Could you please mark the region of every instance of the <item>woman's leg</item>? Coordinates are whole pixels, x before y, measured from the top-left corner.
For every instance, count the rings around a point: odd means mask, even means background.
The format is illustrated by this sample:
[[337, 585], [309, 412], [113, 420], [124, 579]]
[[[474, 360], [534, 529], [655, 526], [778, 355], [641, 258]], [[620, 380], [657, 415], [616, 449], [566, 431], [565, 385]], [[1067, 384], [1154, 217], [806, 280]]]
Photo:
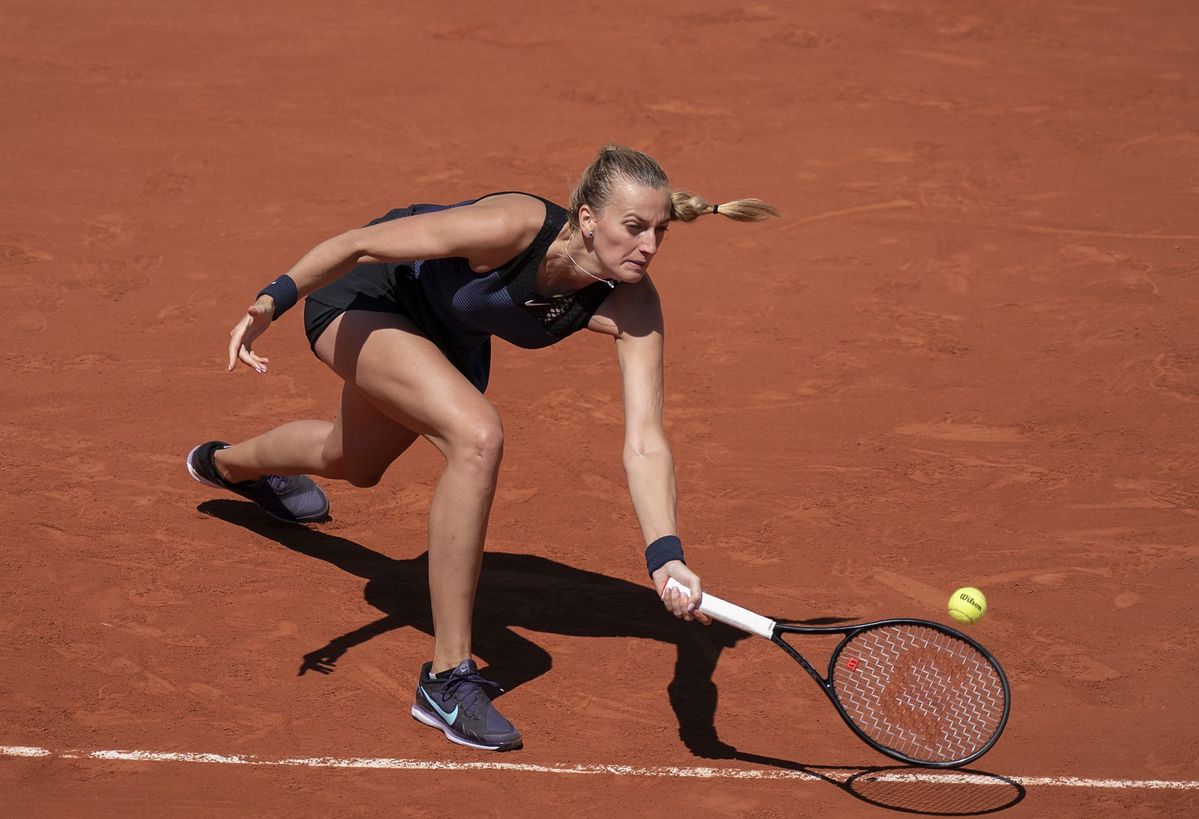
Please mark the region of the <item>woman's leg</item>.
[[435, 627], [434, 673], [451, 668], [471, 655], [471, 621], [485, 534], [502, 454], [503, 432], [496, 410], [405, 317], [394, 314], [351, 310], [336, 319], [316, 342], [316, 355], [346, 381], [336, 422], [300, 421], [289, 423], [216, 453], [217, 466], [229, 481], [239, 481], [267, 474], [315, 474], [367, 486], [377, 483], [387, 466], [421, 434], [432, 442], [447, 460], [430, 507], [428, 533], [430, 593]]
[[233, 482], [255, 479], [265, 474], [284, 475], [313, 474], [328, 478], [345, 480], [356, 486], [367, 487], [377, 484], [389, 465], [405, 451], [418, 436], [383, 413], [352, 384], [346, 383], [343, 388], [339, 410], [335, 422], [308, 420], [289, 422], [248, 440], [218, 451], [213, 455], [216, 466], [226, 480]]
[[[328, 464], [367, 483], [382, 461], [390, 462], [418, 433], [439, 448], [447, 462], [430, 507], [428, 535], [430, 592], [435, 634], [432, 672], [448, 670], [471, 656], [471, 622], [487, 524], [502, 456], [503, 431], [495, 408], [451, 365], [442, 352], [401, 315], [350, 310], [334, 321], [317, 342], [316, 352], [347, 384], [342, 413], [328, 436], [322, 456]], [[387, 445], [380, 453], [379, 430], [399, 426], [405, 434], [384, 439]], [[355, 406], [355, 413], [345, 412], [347, 402]], [[379, 416], [371, 418], [365, 407], [373, 408]]]
[[[521, 746], [520, 733], [492, 707], [472, 660], [472, 618], [486, 530], [502, 456], [503, 432], [497, 412], [483, 396], [409, 320], [396, 314], [349, 310], [331, 323], [314, 345], [317, 355], [345, 381], [340, 411], [334, 424], [297, 421], [225, 450], [231, 480], [240, 475], [283, 474], [302, 471], [343, 478], [364, 487], [376, 483], [388, 465], [420, 435], [435, 445], [447, 462], [432, 500], [428, 528], [429, 581], [434, 637], [433, 659], [421, 669], [412, 714], [417, 720], [443, 731], [452, 741], [484, 749], [503, 750]], [[453, 675], [433, 676], [454, 668]]]
[[331, 478], [341, 478], [323, 456], [324, 445], [333, 427], [332, 422], [316, 420], [302, 420], [286, 423], [248, 440], [214, 452], [213, 462], [223, 478], [234, 483], [256, 479], [265, 474], [286, 475], [314, 474]]

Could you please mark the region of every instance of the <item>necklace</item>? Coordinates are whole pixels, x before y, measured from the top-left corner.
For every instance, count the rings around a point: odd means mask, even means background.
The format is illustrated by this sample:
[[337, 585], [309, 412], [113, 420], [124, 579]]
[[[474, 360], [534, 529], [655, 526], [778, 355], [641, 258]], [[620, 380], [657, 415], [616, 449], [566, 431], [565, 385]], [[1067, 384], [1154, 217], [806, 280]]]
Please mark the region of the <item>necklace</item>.
[[568, 245], [565, 249], [566, 254], [576, 269], [582, 272], [586, 275], [598, 281], [605, 283], [610, 288], [614, 289], [616, 284], [612, 281], [607, 279], [602, 279], [584, 268], [578, 263], [570, 252]]

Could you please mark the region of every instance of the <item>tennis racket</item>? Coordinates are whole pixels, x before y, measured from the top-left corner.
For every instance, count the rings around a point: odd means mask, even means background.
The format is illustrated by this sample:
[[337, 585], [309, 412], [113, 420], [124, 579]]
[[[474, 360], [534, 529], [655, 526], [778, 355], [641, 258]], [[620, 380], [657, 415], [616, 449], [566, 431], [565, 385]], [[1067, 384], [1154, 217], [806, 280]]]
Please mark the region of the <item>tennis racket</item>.
[[[978, 759], [994, 745], [1006, 724], [1010, 708], [1010, 690], [1005, 674], [996, 660], [977, 642], [947, 626], [915, 619], [891, 619], [845, 626], [802, 626], [780, 623], [704, 592], [699, 610], [713, 619], [771, 640], [802, 666], [819, 685], [850, 728], [871, 747], [888, 756], [906, 763], [936, 767], [955, 767]], [[789, 634], [816, 635], [844, 635], [830, 656], [827, 677], [821, 677], [817, 669], [783, 638]], [[666, 586], [686, 595], [690, 592], [671, 578]]]

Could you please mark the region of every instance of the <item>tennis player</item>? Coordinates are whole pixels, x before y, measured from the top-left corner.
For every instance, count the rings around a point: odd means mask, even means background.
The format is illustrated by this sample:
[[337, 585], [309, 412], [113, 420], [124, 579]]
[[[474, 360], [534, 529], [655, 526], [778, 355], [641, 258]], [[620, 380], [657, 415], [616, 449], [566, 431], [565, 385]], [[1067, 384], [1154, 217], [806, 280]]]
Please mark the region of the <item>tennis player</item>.
[[[392, 211], [369, 225], [324, 240], [263, 289], [230, 333], [228, 369], [239, 362], [265, 374], [269, 361], [254, 350], [254, 342], [303, 295], [305, 327], [314, 354], [345, 382], [335, 421], [303, 420], [284, 424], [236, 445], [210, 440], [188, 453], [187, 468], [194, 479], [248, 498], [273, 517], [289, 522], [317, 521], [328, 515], [328, 499], [308, 475], [345, 480], [360, 488], [376, 485], [388, 467], [420, 436], [433, 443], [446, 461], [428, 512], [429, 581], [434, 627], [433, 657], [420, 671], [412, 715], [458, 743], [493, 751], [521, 747], [521, 734], [491, 703], [472, 657], [472, 617], [485, 536], [503, 450], [503, 428], [495, 407], [485, 399], [493, 334], [523, 349], [549, 346], [584, 328], [613, 337], [622, 378], [625, 427], [623, 458], [633, 505], [644, 537], [648, 571], [669, 612], [686, 620], [700, 619], [701, 579], [686, 566], [677, 527], [674, 466], [663, 426], [663, 320], [659, 297], [647, 273], [670, 224], [714, 213], [741, 221], [757, 221], [778, 213], [757, 198], [714, 204], [684, 191], [673, 191], [659, 163], [642, 152], [610, 144], [585, 171], [566, 209], [538, 196], [519, 192], [496, 193], [452, 205], [416, 205]], [[688, 594], [664, 590], [669, 577], [687, 587]]]

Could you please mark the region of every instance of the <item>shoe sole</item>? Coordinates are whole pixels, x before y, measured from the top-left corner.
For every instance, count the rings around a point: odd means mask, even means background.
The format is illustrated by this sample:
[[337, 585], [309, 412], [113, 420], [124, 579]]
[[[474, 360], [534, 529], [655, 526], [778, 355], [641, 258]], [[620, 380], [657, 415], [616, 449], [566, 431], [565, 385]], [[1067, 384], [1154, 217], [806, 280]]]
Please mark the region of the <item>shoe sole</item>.
[[475, 742], [464, 738], [454, 733], [451, 727], [441, 720], [425, 712], [414, 704], [411, 711], [413, 717], [424, 724], [442, 731], [448, 740], [454, 743], [478, 749], [497, 751], [513, 750], [522, 747], [523, 741], [519, 739], [512, 742], [495, 745], [488, 745]]
[[[324, 510], [320, 513], [306, 516], [285, 518], [275, 514], [255, 502], [259, 509], [274, 519], [286, 523], [302, 523], [320, 520], [327, 516], [329, 507], [327, 503]], [[190, 476], [199, 483], [226, 491], [232, 491], [227, 487], [212, 481], [199, 474], [192, 464], [194, 455], [202, 444], [189, 451], [185, 463]]]

